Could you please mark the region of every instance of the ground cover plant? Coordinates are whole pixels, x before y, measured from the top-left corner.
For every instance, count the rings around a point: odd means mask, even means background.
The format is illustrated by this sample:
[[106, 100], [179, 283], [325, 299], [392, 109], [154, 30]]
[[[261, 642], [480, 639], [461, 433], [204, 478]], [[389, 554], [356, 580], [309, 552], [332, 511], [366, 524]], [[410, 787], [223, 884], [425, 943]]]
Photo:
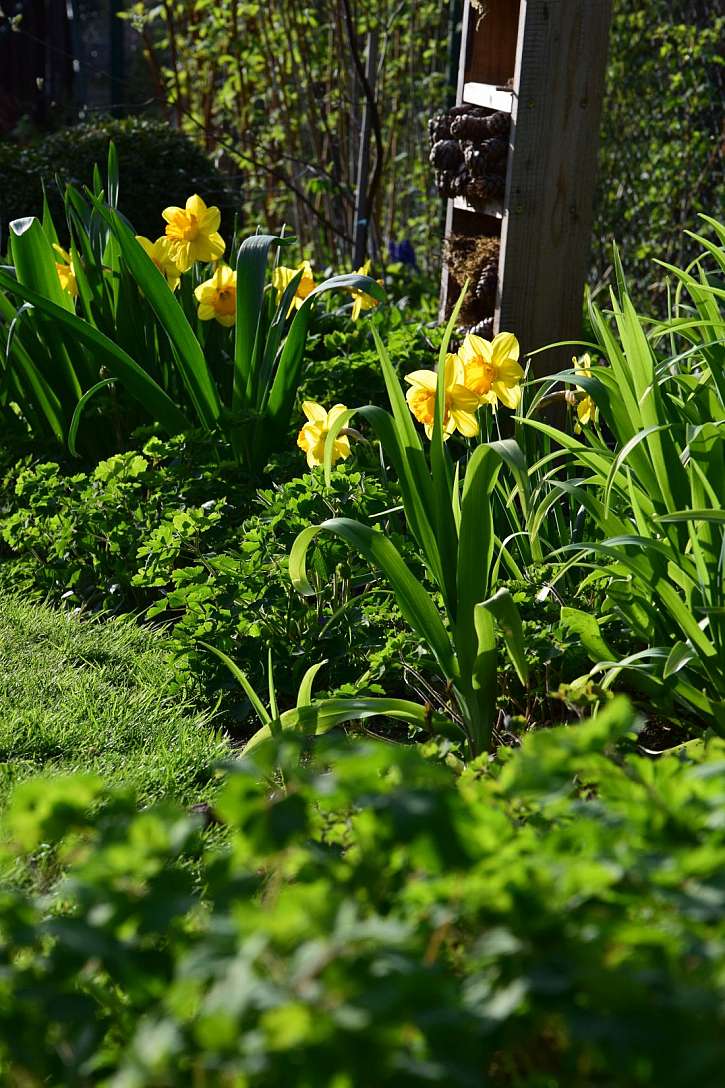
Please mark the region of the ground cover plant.
[[214, 805], [217, 836], [206, 840], [199, 818], [167, 803], [138, 811], [133, 796], [86, 775], [54, 780], [39, 801], [33, 788], [18, 786], [6, 824], [5, 867], [45, 846], [64, 860], [68, 873], [51, 896], [7, 888], [0, 901], [3, 970], [0, 976], [0, 1068], [7, 1083], [140, 1086], [201, 1083], [220, 1085], [378, 1085], [387, 1084], [620, 1086], [718, 1084], [721, 1071], [723, 988], [723, 742], [692, 746], [654, 762], [632, 748], [633, 712], [621, 699], [591, 723], [529, 735], [520, 750], [491, 765], [485, 757], [462, 772], [446, 766], [445, 747], [413, 748], [324, 738], [302, 762], [299, 737], [264, 745], [231, 769]]

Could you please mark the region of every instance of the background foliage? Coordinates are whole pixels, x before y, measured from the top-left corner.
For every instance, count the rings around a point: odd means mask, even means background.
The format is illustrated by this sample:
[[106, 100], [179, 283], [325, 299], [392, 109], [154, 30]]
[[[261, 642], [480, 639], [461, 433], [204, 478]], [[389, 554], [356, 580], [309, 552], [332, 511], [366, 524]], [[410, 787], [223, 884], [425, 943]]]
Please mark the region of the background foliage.
[[[384, 240], [408, 238], [425, 250], [427, 236], [438, 229], [439, 205], [430, 198], [426, 121], [432, 105], [446, 96], [448, 5], [436, 0], [419, 0], [415, 3], [382, 0], [371, 6], [343, 0], [305, 0], [291, 5], [284, 0], [211, 6], [201, 0], [175, 0], [162, 6], [139, 1], [127, 16], [140, 33], [158, 93], [174, 123], [197, 138], [207, 150], [220, 152], [243, 176], [243, 204], [246, 221], [278, 225], [286, 220], [319, 260], [341, 264], [348, 258], [352, 243], [354, 200], [364, 90], [351, 54], [354, 49], [361, 61], [368, 32], [378, 34], [378, 61], [373, 102], [373, 165], [374, 245], [379, 249]], [[374, 186], [375, 161], [380, 172], [378, 186]]]
[[23, 148], [9, 141], [0, 145], [0, 253], [6, 250], [8, 221], [30, 215], [41, 217], [44, 185], [53, 217], [61, 233], [65, 213], [62, 190], [69, 181], [81, 187], [92, 186], [94, 165], [106, 166], [110, 141], [116, 145], [122, 182], [120, 209], [131, 221], [139, 234], [154, 238], [159, 234], [162, 210], [169, 205], [183, 206], [189, 194], [197, 191], [222, 208], [227, 232], [231, 229], [236, 203], [234, 189], [229, 180], [222, 177], [209, 159], [192, 139], [161, 121], [150, 118], [131, 117], [121, 120], [104, 118], [52, 133]]
[[666, 290], [663, 271], [652, 262], [653, 256], [681, 266], [697, 255], [697, 244], [685, 235], [684, 229], [697, 230], [697, 212], [716, 212], [723, 202], [722, 107], [724, 91], [722, 41], [725, 30], [725, 17], [707, 0], [615, 0], [600, 145], [596, 216], [592, 239], [592, 283], [603, 280], [611, 266], [611, 242], [616, 241], [626, 252], [634, 296], [650, 307], [666, 313]]
[[[203, 187], [223, 207], [241, 205], [246, 226], [290, 224], [320, 267], [349, 262], [363, 94], [351, 58], [342, 0], [304, 0], [300, 4], [236, 2], [214, 8], [200, 0], [178, 0], [161, 6], [141, 0], [127, 13], [147, 56], [156, 110], [217, 161], [227, 181], [211, 175], [204, 159], [166, 127], [100, 120], [40, 140], [20, 152], [14, 143], [0, 149], [0, 220], [40, 212], [40, 177], [89, 181], [94, 160], [104, 162], [110, 135], [119, 147], [125, 200], [139, 232], [156, 235], [157, 210]], [[693, 252], [679, 226], [693, 227], [697, 211], [714, 211], [722, 201], [723, 179], [721, 155], [723, 68], [720, 46], [725, 22], [708, 0], [615, 0], [603, 121], [590, 280], [595, 285], [608, 276], [613, 238], [632, 256], [634, 297], [666, 312], [663, 276], [649, 260], [654, 255], [683, 264]], [[427, 120], [449, 97], [451, 3], [386, 0], [371, 7], [350, 2], [355, 38], [363, 53], [368, 30], [377, 30], [380, 43], [377, 88], [383, 155], [380, 185], [374, 200], [373, 244], [383, 252], [389, 241], [412, 240], [420, 267], [435, 274], [440, 262], [441, 207], [428, 161]]]

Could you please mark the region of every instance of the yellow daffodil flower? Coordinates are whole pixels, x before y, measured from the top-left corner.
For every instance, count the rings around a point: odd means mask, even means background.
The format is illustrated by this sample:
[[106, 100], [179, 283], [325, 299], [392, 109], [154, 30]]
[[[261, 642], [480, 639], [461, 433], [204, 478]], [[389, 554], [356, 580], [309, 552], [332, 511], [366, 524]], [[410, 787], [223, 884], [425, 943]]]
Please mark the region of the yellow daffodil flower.
[[315, 283], [310, 261], [304, 260], [295, 269], [282, 266], [275, 268], [272, 278], [272, 284], [277, 293], [277, 303], [279, 304], [287, 287], [295, 276], [302, 270], [302, 275], [290, 305], [287, 316], [291, 314], [294, 309], [299, 309], [303, 302], [315, 287]]
[[187, 271], [195, 261], [207, 261], [218, 260], [225, 251], [225, 243], [218, 232], [220, 223], [220, 212], [217, 206], [208, 207], [200, 196], [194, 194], [188, 198], [184, 209], [173, 206], [167, 207], [162, 214], [167, 224], [165, 233], [171, 244], [169, 253], [181, 272]]
[[519, 343], [512, 333], [499, 333], [491, 342], [472, 334], [466, 336], [458, 354], [465, 371], [464, 384], [480, 397], [480, 403], [488, 403], [495, 409], [498, 402], [511, 409], [518, 407], [521, 399], [520, 382], [524, 374], [519, 362]]
[[199, 304], [197, 312], [199, 318], [203, 321], [214, 319], [224, 326], [234, 326], [236, 313], [236, 272], [227, 266], [219, 265], [211, 278], [200, 284], [195, 290], [194, 294]]
[[165, 235], [160, 237], [154, 242], [143, 236], [136, 236], [136, 239], [158, 269], [165, 277], [172, 291], [176, 290], [180, 281], [180, 272], [178, 267], [171, 255], [172, 241]]
[[53, 244], [53, 248], [57, 254], [61, 257], [61, 261], [56, 261], [55, 265], [61, 286], [73, 299], [77, 296], [78, 290], [76, 277], [72, 259], [69, 253], [57, 244]]
[[[457, 355], [449, 353], [446, 359], [445, 384], [445, 407], [443, 425], [444, 441], [457, 429], [466, 437], [471, 437], [477, 434], [479, 429], [476, 413], [479, 403], [479, 396], [464, 385], [465, 374], [463, 365]], [[412, 387], [405, 393], [410, 410], [416, 419], [423, 424], [428, 438], [432, 436], [435, 413], [437, 386], [437, 373], [431, 370], [420, 370], [405, 376], [405, 381]]]
[[[362, 311], [373, 309], [379, 305], [379, 301], [361, 290], [353, 288], [351, 292], [353, 300], [353, 304], [351, 316], [353, 321], [357, 321]], [[368, 276], [370, 273], [372, 263], [369, 259], [362, 267], [357, 270], [357, 274]], [[381, 286], [383, 286], [383, 279], [375, 281]]]
[[[576, 409], [578, 420], [577, 431], [591, 422], [597, 421], [597, 407], [595, 401], [586, 391], [582, 391], [582, 395], [577, 398]], [[574, 357], [572, 361], [576, 374], [585, 377], [592, 377], [590, 354], [586, 353], [578, 360]]]
[[[308, 421], [300, 430], [296, 444], [306, 453], [308, 466], [312, 468], [323, 464], [324, 458], [325, 441], [331, 425], [339, 415], [347, 410], [343, 404], [336, 404], [328, 412], [318, 403], [311, 401], [304, 401], [302, 407]], [[332, 459], [333, 463], [339, 459], [345, 459], [352, 453], [347, 435], [340, 435], [333, 444]]]

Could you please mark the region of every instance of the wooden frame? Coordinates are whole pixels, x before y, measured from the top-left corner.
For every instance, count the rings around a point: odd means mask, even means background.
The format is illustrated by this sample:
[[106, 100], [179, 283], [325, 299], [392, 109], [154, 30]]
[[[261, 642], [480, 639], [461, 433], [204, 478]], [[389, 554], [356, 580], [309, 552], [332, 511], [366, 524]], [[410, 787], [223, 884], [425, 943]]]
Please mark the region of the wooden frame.
[[[504, 201], [474, 213], [461, 198], [447, 201], [446, 234], [500, 234], [501, 248], [494, 331], [513, 331], [527, 353], [557, 341], [577, 339], [581, 334], [582, 302], [590, 242], [598, 137], [612, 0], [489, 0], [483, 17], [465, 0], [457, 101], [499, 110], [510, 108], [512, 120]], [[535, 356], [535, 372], [546, 374], [567, 366], [573, 351], [564, 347]], [[448, 312], [459, 288], [444, 267], [441, 300], [442, 313]]]

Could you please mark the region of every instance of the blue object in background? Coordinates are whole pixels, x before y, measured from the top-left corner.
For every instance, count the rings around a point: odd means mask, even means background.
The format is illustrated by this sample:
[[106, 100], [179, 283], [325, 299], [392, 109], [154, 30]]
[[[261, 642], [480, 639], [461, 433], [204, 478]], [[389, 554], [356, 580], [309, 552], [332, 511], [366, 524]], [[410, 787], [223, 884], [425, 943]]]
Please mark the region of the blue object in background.
[[413, 245], [407, 238], [400, 242], [390, 241], [388, 247], [391, 262], [398, 262], [408, 266], [417, 270], [418, 266]]

